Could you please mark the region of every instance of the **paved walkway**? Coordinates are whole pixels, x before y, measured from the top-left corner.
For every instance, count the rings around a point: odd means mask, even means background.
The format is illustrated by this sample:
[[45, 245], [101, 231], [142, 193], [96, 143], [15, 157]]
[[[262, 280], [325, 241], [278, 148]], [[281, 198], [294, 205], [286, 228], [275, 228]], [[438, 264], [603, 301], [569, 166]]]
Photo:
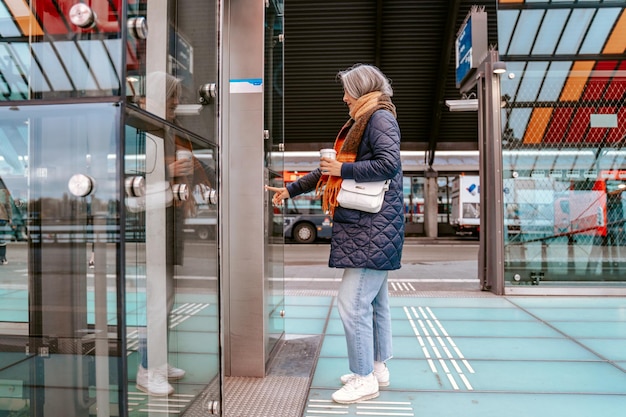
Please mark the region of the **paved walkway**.
[[[339, 376], [349, 372], [345, 342], [332, 285], [326, 291], [293, 288], [293, 282], [288, 285], [286, 301], [286, 333], [289, 340], [319, 335], [321, 341], [302, 417], [353, 416], [372, 416], [555, 417], [624, 416], [626, 412], [626, 297], [564, 297], [498, 296], [478, 290], [478, 282], [455, 275], [459, 282], [424, 283], [425, 288], [403, 289], [392, 285], [401, 283], [406, 274], [423, 274], [428, 265], [404, 267], [404, 273], [390, 275], [394, 357], [388, 364], [391, 374], [391, 386], [382, 389], [378, 399], [354, 405], [338, 405], [330, 400], [332, 392], [340, 387]], [[286, 276], [295, 275], [302, 279], [321, 274], [324, 269], [319, 266], [288, 266]], [[443, 269], [459, 271], [468, 265], [452, 263]], [[338, 272], [324, 268], [332, 284]]]

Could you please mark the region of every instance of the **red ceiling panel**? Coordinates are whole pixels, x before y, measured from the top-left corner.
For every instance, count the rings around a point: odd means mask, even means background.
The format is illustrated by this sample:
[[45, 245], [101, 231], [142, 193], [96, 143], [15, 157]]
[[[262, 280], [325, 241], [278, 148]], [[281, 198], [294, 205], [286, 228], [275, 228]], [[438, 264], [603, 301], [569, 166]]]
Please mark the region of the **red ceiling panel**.
[[626, 61], [622, 61], [618, 67], [618, 71], [613, 78], [610, 83], [604, 95], [605, 100], [622, 100], [626, 91]]
[[[618, 124], [616, 128], [611, 128], [607, 137], [607, 142], [612, 144], [614, 143], [623, 142], [626, 136], [626, 108], [622, 107], [617, 111], [617, 120]], [[625, 143], [620, 143], [623, 145]]]
[[600, 100], [603, 96], [610, 78], [609, 74], [613, 72], [617, 65], [617, 61], [599, 61], [592, 72], [582, 97], [583, 100]]
[[590, 115], [594, 112], [593, 108], [589, 107], [584, 107], [576, 109], [574, 116], [570, 125], [570, 128], [566, 136], [565, 141], [568, 143], [579, 143], [583, 142], [584, 138], [589, 126]]
[[31, 3], [32, 9], [47, 35], [63, 35], [68, 33], [69, 24], [65, 17], [61, 16], [58, 10], [52, 1], [48, 0], [32, 0]]
[[567, 131], [572, 114], [574, 109], [571, 107], [564, 107], [560, 108], [555, 108], [547, 130], [544, 137], [544, 142], [550, 144], [557, 144], [562, 142]]
[[81, 28], [74, 25], [70, 22], [69, 15], [70, 9], [77, 3], [76, 0], [58, 0], [54, 2], [51, 0], [32, 0], [31, 4], [38, 18], [43, 25], [45, 30], [48, 34], [55, 35], [65, 34], [69, 32], [76, 33], [89, 33], [93, 32], [110, 33], [120, 33], [120, 25], [119, 20], [122, 0], [90, 0], [83, 2], [91, 7], [96, 16], [96, 26], [92, 28]]

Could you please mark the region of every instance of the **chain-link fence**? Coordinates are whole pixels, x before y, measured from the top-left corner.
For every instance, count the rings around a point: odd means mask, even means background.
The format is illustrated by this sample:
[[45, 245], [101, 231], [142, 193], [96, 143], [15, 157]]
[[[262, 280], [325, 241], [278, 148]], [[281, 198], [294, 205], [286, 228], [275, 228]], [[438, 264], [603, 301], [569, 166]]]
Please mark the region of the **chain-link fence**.
[[555, 282], [626, 281], [625, 266], [626, 258], [623, 193], [626, 189], [626, 150], [622, 149], [626, 133], [625, 112], [623, 97], [626, 90], [626, 79], [617, 62], [512, 62], [508, 63], [509, 76], [502, 78], [503, 107], [502, 111], [506, 281], [513, 284], [535, 284]]

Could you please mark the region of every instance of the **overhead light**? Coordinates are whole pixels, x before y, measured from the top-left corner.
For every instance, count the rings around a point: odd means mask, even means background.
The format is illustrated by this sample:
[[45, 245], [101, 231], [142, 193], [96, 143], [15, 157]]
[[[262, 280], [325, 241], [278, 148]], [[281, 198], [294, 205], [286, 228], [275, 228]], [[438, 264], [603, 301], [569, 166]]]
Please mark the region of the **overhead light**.
[[501, 61], [497, 61], [493, 63], [492, 70], [494, 74], [502, 74], [506, 72], [506, 63]]
[[445, 103], [449, 108], [451, 112], [457, 112], [478, 111], [478, 99], [461, 99], [459, 100], [446, 100]]

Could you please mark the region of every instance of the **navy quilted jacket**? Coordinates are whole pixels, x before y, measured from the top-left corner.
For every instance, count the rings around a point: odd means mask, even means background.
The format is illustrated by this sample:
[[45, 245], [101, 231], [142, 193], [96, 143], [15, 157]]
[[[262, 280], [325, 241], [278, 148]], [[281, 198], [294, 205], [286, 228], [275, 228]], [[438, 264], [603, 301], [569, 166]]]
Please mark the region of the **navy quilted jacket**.
[[[404, 239], [404, 213], [400, 151], [400, 133], [398, 125], [392, 114], [384, 110], [379, 110], [372, 115], [364, 132], [355, 163], [342, 164], [342, 178], [355, 180], [361, 182], [392, 179], [389, 190], [385, 193], [385, 200], [380, 213], [370, 213], [338, 207], [334, 213], [329, 266], [340, 268], [366, 268], [378, 270], [393, 270], [401, 268], [401, 258]], [[321, 175], [319, 168], [287, 186], [290, 196], [294, 197], [314, 189]]]

